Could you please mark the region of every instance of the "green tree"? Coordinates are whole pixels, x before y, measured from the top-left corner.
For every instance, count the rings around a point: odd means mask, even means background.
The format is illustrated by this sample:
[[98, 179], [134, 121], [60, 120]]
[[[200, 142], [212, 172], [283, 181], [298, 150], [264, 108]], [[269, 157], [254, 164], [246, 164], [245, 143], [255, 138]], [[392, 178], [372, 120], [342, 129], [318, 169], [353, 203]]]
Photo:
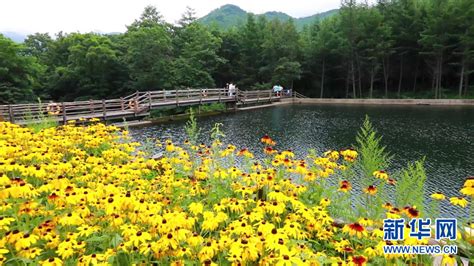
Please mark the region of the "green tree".
[[[361, 58], [364, 62], [370, 78], [369, 97], [373, 97], [374, 84], [375, 78], [378, 73], [385, 58], [391, 52], [393, 43], [391, 39], [391, 29], [388, 25], [384, 23], [384, 19], [381, 13], [377, 9], [371, 8], [361, 10], [359, 17], [361, 38], [357, 45]], [[388, 89], [386, 76], [384, 74], [385, 94], [386, 98], [388, 94]]]
[[175, 80], [174, 84], [178, 87], [213, 87], [215, 84], [212, 74], [220, 63], [226, 62], [218, 54], [222, 41], [219, 37], [214, 35], [209, 29], [194, 20], [189, 20], [190, 15], [185, 13], [183, 16], [184, 20], [180, 21], [181, 27], [175, 28], [174, 49], [174, 57], [172, 75]]
[[441, 92], [443, 72], [443, 65], [446, 58], [446, 51], [448, 47], [452, 23], [454, 14], [452, 7], [449, 2], [442, 0], [431, 0], [424, 6], [427, 16], [424, 22], [424, 29], [421, 33], [419, 41], [423, 48], [423, 53], [426, 57], [426, 62], [432, 71], [433, 82], [432, 83], [432, 88], [436, 99], [441, 97]]
[[462, 97], [464, 90], [464, 95], [467, 94], [467, 90], [469, 85], [469, 75], [473, 73], [472, 65], [474, 62], [474, 24], [470, 22], [474, 15], [474, 2], [467, 0], [458, 1], [458, 5], [455, 5], [453, 13], [457, 14], [455, 20], [456, 30], [453, 31], [456, 38], [457, 44], [454, 53], [459, 56], [459, 64], [460, 70], [459, 75], [458, 96]]
[[155, 7], [147, 6], [144, 11], [139, 20], [136, 20], [129, 28], [125, 35], [125, 39], [127, 50], [125, 60], [128, 66], [132, 84], [132, 88], [136, 90], [154, 90], [169, 89], [173, 88], [174, 82], [171, 65], [173, 58], [172, 38], [170, 33], [169, 26], [162, 21], [162, 17], [158, 12]]
[[50, 74], [49, 81], [49, 86], [51, 86], [51, 95], [54, 99], [67, 100], [98, 98], [106, 98], [115, 96], [122, 91], [122, 87], [127, 77], [125, 68], [118, 59], [116, 50], [113, 44], [109, 38], [96, 34], [91, 33], [87, 34], [74, 33], [67, 35], [61, 35], [55, 46], [52, 47], [50, 54], [54, 56], [50, 59], [53, 64], [53, 68]]
[[257, 24], [257, 22], [254, 15], [248, 14], [246, 23], [243, 27], [239, 28], [239, 46], [241, 49], [240, 62], [233, 67], [239, 68], [238, 73], [241, 78], [238, 82], [239, 85], [247, 89], [254, 87], [254, 85], [263, 81], [259, 74], [260, 68], [264, 66], [262, 54], [263, 50], [264, 33], [264, 29], [267, 22], [266, 22], [265, 18], [261, 18]]
[[300, 78], [301, 72], [301, 64], [299, 63], [299, 59], [301, 48], [300, 38], [293, 21], [291, 19], [283, 23], [276, 19], [269, 22], [265, 28], [264, 37], [264, 41], [262, 44], [263, 51], [262, 53], [265, 64], [259, 71], [265, 82], [280, 83], [286, 87], [293, 88], [293, 81]]
[[0, 103], [4, 104], [31, 101], [34, 99], [34, 95], [33, 91], [37, 83], [37, 78], [41, 71], [41, 69], [35, 58], [26, 54], [25, 47], [22, 45], [16, 43], [0, 34]]

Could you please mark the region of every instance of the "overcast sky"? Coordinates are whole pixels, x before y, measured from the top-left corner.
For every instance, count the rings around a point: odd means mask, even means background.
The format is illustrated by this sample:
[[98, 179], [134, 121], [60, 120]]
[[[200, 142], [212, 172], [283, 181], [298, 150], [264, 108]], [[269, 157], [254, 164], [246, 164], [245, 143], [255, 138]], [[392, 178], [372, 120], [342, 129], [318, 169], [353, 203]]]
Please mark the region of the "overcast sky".
[[125, 31], [125, 27], [138, 18], [146, 5], [155, 5], [168, 22], [177, 22], [187, 5], [195, 9], [198, 17], [204, 16], [211, 11], [225, 4], [234, 4], [239, 6], [243, 9], [255, 13], [263, 13], [267, 11], [279, 11], [284, 12], [294, 17], [302, 17], [326, 11], [334, 8], [338, 8], [340, 0], [233, 0], [0, 0], [0, 31], [14, 31], [23, 33], [46, 32], [55, 33], [59, 31], [70, 32], [78, 31], [83, 32], [121, 32]]

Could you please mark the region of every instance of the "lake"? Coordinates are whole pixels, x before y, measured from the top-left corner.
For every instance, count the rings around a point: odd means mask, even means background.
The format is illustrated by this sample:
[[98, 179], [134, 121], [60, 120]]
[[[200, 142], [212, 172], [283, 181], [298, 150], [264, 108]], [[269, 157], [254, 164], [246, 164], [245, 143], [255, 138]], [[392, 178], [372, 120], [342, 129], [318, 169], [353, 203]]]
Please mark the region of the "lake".
[[[292, 149], [301, 158], [305, 157], [309, 148], [321, 152], [331, 149], [337, 150], [355, 145], [355, 137], [367, 113], [374, 126], [383, 137], [382, 143], [387, 146], [387, 150], [395, 156], [390, 170], [394, 171], [410, 162], [426, 157], [425, 165], [427, 174], [426, 191], [427, 198], [433, 192], [440, 191], [449, 197], [458, 195], [466, 177], [474, 175], [474, 107], [397, 106], [377, 105], [366, 106], [328, 105], [285, 105], [198, 118], [198, 124], [202, 129], [203, 141], [209, 142], [209, 131], [215, 123], [223, 123], [222, 128], [226, 135], [225, 142], [234, 144], [239, 148], [248, 148], [258, 155], [261, 151], [260, 138], [266, 133], [277, 142], [277, 150]], [[144, 141], [148, 138], [157, 138], [163, 140], [170, 138], [177, 142], [185, 140], [184, 121], [151, 126], [143, 128], [131, 128], [131, 134], [137, 141]], [[441, 205], [444, 213], [452, 213], [448, 203]]]

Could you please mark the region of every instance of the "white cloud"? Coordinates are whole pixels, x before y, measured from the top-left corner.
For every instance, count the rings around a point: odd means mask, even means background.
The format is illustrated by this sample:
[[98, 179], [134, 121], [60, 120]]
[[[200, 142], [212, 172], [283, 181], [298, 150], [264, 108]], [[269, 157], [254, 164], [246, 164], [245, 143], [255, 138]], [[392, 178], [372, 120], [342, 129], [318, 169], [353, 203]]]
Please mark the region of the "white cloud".
[[246, 10], [257, 14], [269, 11], [280, 11], [296, 17], [306, 16], [339, 7], [340, 0], [315, 1], [303, 0], [282, 1], [268, 0], [168, 0], [40, 0], [1, 0], [0, 5], [0, 31], [15, 31], [24, 33], [41, 32], [55, 33], [60, 31], [69, 32], [79, 31], [84, 32], [94, 31], [101, 32], [125, 32], [125, 26], [137, 19], [146, 5], [155, 5], [167, 21], [174, 22], [178, 20], [187, 6], [194, 8], [198, 17], [204, 16], [212, 10], [226, 4], [235, 4]]

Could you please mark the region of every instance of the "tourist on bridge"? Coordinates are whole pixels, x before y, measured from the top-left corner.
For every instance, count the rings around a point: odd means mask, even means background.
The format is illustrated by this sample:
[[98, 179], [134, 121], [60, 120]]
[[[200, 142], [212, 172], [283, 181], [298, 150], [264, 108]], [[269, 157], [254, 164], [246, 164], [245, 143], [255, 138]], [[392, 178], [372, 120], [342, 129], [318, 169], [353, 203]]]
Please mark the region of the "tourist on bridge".
[[231, 96], [235, 95], [236, 89], [236, 85], [234, 85], [231, 81], [230, 85], [229, 83], [227, 87], [228, 91], [228, 95]]
[[280, 96], [280, 95], [284, 88], [282, 86], [278, 85], [274, 85], [273, 88], [273, 92], [277, 95], [275, 96]]

